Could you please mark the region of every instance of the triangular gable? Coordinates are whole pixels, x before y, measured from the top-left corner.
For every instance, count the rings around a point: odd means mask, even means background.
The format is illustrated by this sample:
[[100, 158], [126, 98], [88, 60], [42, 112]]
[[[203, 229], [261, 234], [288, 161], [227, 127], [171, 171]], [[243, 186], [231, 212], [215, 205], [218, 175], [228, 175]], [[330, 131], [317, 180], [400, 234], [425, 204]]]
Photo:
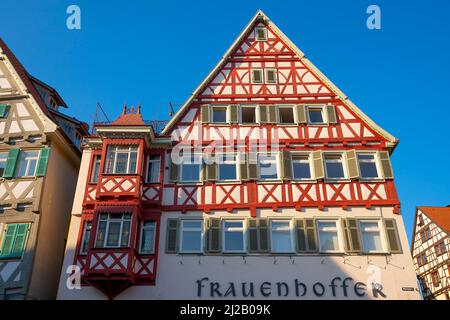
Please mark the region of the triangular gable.
[[[257, 13], [215, 67], [168, 123], [162, 132], [162, 135], [169, 135], [176, 124], [180, 122], [185, 122], [189, 119], [195, 120], [189, 106], [206, 103], [281, 103], [280, 95], [283, 103], [299, 103], [299, 99], [304, 103], [318, 103], [322, 100], [335, 98], [341, 101], [342, 106], [338, 108], [338, 115], [342, 125], [341, 129], [344, 137], [353, 138], [373, 137], [377, 136], [386, 140], [389, 147], [394, 147], [398, 140], [377, 125], [355, 105], [305, 57], [303, 53], [259, 10]], [[250, 82], [250, 68], [256, 68], [260, 66], [266, 68], [277, 67], [279, 74], [278, 85], [255, 85]], [[268, 30], [268, 42], [254, 41], [254, 28], [264, 24]], [[273, 56], [273, 60], [267, 57]]]

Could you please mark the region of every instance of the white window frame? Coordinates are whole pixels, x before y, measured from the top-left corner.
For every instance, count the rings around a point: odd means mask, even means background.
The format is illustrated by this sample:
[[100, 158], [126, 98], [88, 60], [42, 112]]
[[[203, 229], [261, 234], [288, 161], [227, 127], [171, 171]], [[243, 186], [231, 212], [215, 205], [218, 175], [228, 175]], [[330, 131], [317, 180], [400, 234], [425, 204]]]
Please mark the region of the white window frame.
[[[277, 84], [278, 82], [278, 72], [277, 68], [265, 68], [264, 71], [264, 83], [269, 84]], [[269, 72], [272, 71], [274, 72], [274, 80], [273, 82], [269, 82], [268, 79], [268, 72]]]
[[[204, 247], [204, 239], [205, 235], [204, 228], [204, 220], [202, 219], [180, 219], [180, 226], [179, 247], [179, 252], [182, 253], [203, 253]], [[200, 249], [198, 250], [183, 250], [183, 232], [186, 231], [200, 231], [201, 233]], [[186, 227], [184, 225], [185, 222], [200, 222], [200, 228], [196, 228]]]
[[[333, 219], [329, 218], [331, 219], [318, 219], [315, 221], [315, 225], [317, 232], [318, 251], [321, 253], [342, 253], [344, 252], [343, 239], [343, 235], [341, 225], [341, 221], [338, 219]], [[320, 237], [321, 230], [318, 225], [322, 222], [334, 222], [335, 224], [335, 228], [337, 233], [338, 241], [339, 248], [336, 250], [325, 250], [325, 251], [320, 248], [322, 247], [321, 240], [321, 235]], [[328, 231], [323, 231], [326, 232]]]
[[[210, 122], [211, 124], [224, 125], [228, 124], [230, 121], [230, 109], [229, 105], [213, 105], [215, 106], [210, 106], [210, 118], [211, 116]], [[215, 122], [214, 119], [214, 109], [225, 109], [225, 115], [226, 113], [225, 122]]]
[[[160, 171], [161, 165], [161, 155], [149, 155], [147, 158], [146, 183], [160, 183], [161, 181], [161, 175]], [[149, 177], [150, 163], [159, 163], [158, 170], [158, 175], [156, 181], [153, 181], [149, 180]], [[153, 156], [155, 156], [159, 158], [157, 159], [149, 159]]]
[[[261, 27], [256, 27], [254, 33], [254, 37], [255, 41], [267, 41], [268, 37], [268, 31], [266, 27], [263, 27], [259, 26]], [[263, 30], [264, 32], [264, 38], [258, 38], [258, 30]]]
[[[18, 162], [18, 164], [16, 170], [15, 177], [19, 178], [24, 177], [24, 178], [33, 177], [36, 175], [40, 154], [40, 150], [23, 150], [21, 149], [19, 153]], [[20, 176], [18, 174], [22, 166], [22, 160], [27, 162], [26, 163], [25, 171], [26, 175]], [[34, 167], [34, 172], [30, 175], [28, 171], [30, 170], [30, 164], [34, 159], [36, 162], [35, 169]], [[37, 155], [33, 156], [29, 156], [22, 158], [22, 156], [27, 152], [37, 152]]]
[[[291, 163], [292, 181], [311, 181], [315, 180], [314, 175], [314, 170], [312, 158], [310, 152], [295, 152], [295, 151], [291, 153], [292, 158], [291, 159]], [[310, 177], [311, 178], [296, 178], [294, 174], [294, 162], [299, 162], [299, 160], [295, 159], [293, 159], [297, 156], [303, 157], [307, 157], [306, 161], [309, 163]]]
[[[142, 221], [141, 223], [140, 232], [140, 236], [139, 247], [138, 252], [141, 254], [154, 254], [155, 252], [156, 231], [157, 228], [156, 227], [157, 222], [153, 220], [148, 220], [146, 221]], [[150, 250], [150, 252], [146, 252], [142, 251], [143, 237], [144, 233], [144, 229], [146, 229], [147, 228], [153, 230], [153, 233], [152, 246]], [[145, 227], [144, 224], [146, 222], [151, 222], [151, 226], [149, 226]]]
[[[263, 181], [276, 181], [280, 180], [281, 175], [280, 168], [280, 161], [279, 154], [277, 153], [272, 153], [268, 152], [270, 153], [258, 153], [257, 156], [257, 168], [258, 180]], [[275, 157], [275, 161], [274, 162], [276, 165], [277, 177], [275, 178], [263, 178], [261, 177], [260, 162], [260, 156], [273, 156]]]
[[[295, 252], [295, 239], [294, 228], [294, 224], [292, 219], [270, 219], [270, 235], [271, 253], [291, 253]], [[274, 251], [273, 248], [273, 238], [274, 240], [273, 234], [274, 230], [273, 229], [273, 223], [276, 222], [284, 222], [284, 223], [288, 222], [289, 224], [289, 229], [288, 229], [290, 237], [291, 246], [291, 250], [289, 251]]]
[[[0, 156], [2, 155], [6, 155], [5, 156], [4, 158], [0, 157], [0, 162], [0, 163], [4, 163], [5, 164], [4, 169], [5, 171], [8, 157], [8, 152], [0, 152]], [[1, 174], [0, 177], [1, 179]]]
[[[296, 125], [296, 121], [295, 108], [293, 105], [277, 105], [277, 123], [283, 125], [289, 125], [293, 126]], [[281, 118], [280, 109], [292, 109], [293, 121], [292, 123], [281, 122]]]
[[[386, 234], [383, 226], [381, 222], [381, 220], [373, 219], [359, 219], [358, 222], [358, 227], [360, 235], [362, 251], [365, 253], [386, 253], [387, 251]], [[380, 237], [381, 245], [382, 246], [381, 250], [365, 250], [364, 245], [362, 224], [364, 223], [377, 223], [379, 233]], [[374, 232], [372, 231], [367, 231], [370, 232]]]
[[[82, 238], [80, 250], [79, 254], [80, 253], [81, 255], [85, 255], [87, 254], [87, 250], [89, 246], [89, 243], [87, 245], [86, 250], [83, 250], [84, 243], [86, 239], [87, 227], [90, 222], [90, 237], [92, 236], [92, 229], [93, 225], [92, 221], [88, 220], [85, 220], [84, 222]], [[90, 239], [89, 241], [91, 240], [91, 238], [88, 239]]]
[[[308, 122], [308, 125], [327, 125], [329, 122], [328, 116], [326, 111], [325, 109], [325, 105], [306, 105], [306, 110]], [[312, 122], [309, 113], [310, 109], [321, 109], [322, 116], [323, 120], [324, 121], [320, 123], [316, 122]]]
[[[358, 167], [360, 174], [360, 179], [365, 181], [372, 180], [378, 180], [382, 179], [382, 175], [380, 174], [382, 169], [380, 161], [379, 154], [377, 151], [360, 151], [356, 152], [357, 157]], [[372, 155], [374, 158], [374, 162], [376, 166], [377, 173], [377, 177], [363, 177], [360, 165], [359, 155]], [[364, 160], [361, 162], [372, 162], [369, 160]]]
[[[139, 145], [135, 144], [127, 145], [116, 145], [112, 144], [108, 146], [107, 155], [105, 160], [106, 164], [104, 169], [106, 171], [111, 151], [112, 152], [114, 152], [114, 158], [113, 163], [112, 172], [106, 172], [103, 174], [117, 175], [136, 174], [139, 164]], [[117, 157], [118, 153], [124, 153], [128, 154], [127, 161], [126, 172], [124, 173], [117, 173]], [[130, 172], [131, 154], [131, 153], [135, 151], [133, 150], [136, 149], [136, 167], [134, 172]], [[125, 147], [128, 146], [128, 150], [119, 150], [119, 148], [121, 148]], [[111, 149], [115, 149], [115, 151], [113, 150]]]
[[[96, 248], [126, 248], [130, 246], [131, 231], [133, 218], [131, 213], [122, 213], [124, 214], [118, 213], [119, 214], [111, 213], [99, 213], [99, 222], [97, 228], [95, 243]], [[111, 221], [119, 221], [119, 219], [111, 219], [110, 217], [116, 215], [122, 215], [122, 218], [120, 220], [121, 223], [120, 226], [118, 244], [117, 246], [108, 246], [107, 243], [109, 231], [109, 229]], [[100, 221], [104, 221], [106, 220], [101, 220], [101, 215], [103, 214], [107, 214], [106, 226], [105, 231], [105, 235], [103, 241], [103, 245], [100, 247], [97, 246], [97, 242], [98, 232], [100, 228]], [[129, 221], [130, 223], [130, 229], [128, 241], [127, 246], [121, 246], [122, 240], [122, 236], [123, 226], [125, 221]], [[128, 214], [129, 216], [130, 214], [130, 219], [124, 219], [124, 216]]]
[[[224, 219], [220, 222], [222, 222], [222, 229], [221, 227], [222, 233], [222, 252], [225, 253], [243, 253], [247, 252], [247, 224], [245, 219]], [[228, 232], [233, 232], [242, 231], [243, 239], [243, 246], [242, 250], [227, 250], [226, 248], [225, 235], [227, 231], [228, 230], [230, 231]], [[225, 227], [226, 222], [242, 222], [242, 227]]]
[[[239, 123], [243, 125], [256, 125], [259, 123], [258, 114], [258, 105], [241, 105], [239, 108]], [[250, 108], [254, 109], [254, 113], [255, 117], [254, 116], [255, 122], [243, 122], [242, 118], [242, 110], [245, 109], [250, 109]]]
[[[181, 161], [179, 165], [179, 183], [200, 183], [202, 179], [201, 180], [202, 172], [202, 167], [203, 159], [201, 154], [192, 154], [194, 155], [183, 156], [181, 157]], [[197, 180], [183, 180], [183, 169], [184, 165], [192, 165], [190, 164], [194, 164], [199, 166], [199, 175]], [[191, 157], [199, 159], [199, 163], [196, 163], [194, 159], [194, 163], [183, 163], [183, 159], [186, 157]]]
[[[98, 183], [98, 179], [100, 174], [101, 156], [100, 154], [96, 154], [98, 155], [94, 155], [93, 163], [90, 180], [90, 183]], [[98, 169], [97, 176], [94, 175], [95, 171], [95, 169], [97, 162], [98, 164]]]
[[[252, 84], [256, 84], [260, 85], [264, 84], [264, 72], [263, 68], [251, 68], [251, 75], [250, 73], [251, 78], [251, 82]], [[253, 72], [255, 71], [259, 71], [261, 74], [261, 82], [255, 82], [254, 79]]]
[[[348, 180], [348, 169], [346, 164], [347, 160], [345, 152], [338, 151], [334, 152], [335, 151], [332, 151], [328, 152], [324, 152], [323, 155], [323, 163], [325, 176], [325, 180], [333, 181], [337, 181]], [[340, 156], [341, 158], [344, 176], [339, 178], [328, 177], [327, 167], [327, 157], [328, 157], [332, 156]], [[328, 160], [329, 161], [333, 162], [337, 162], [337, 160]]]
[[[217, 182], [234, 182], [240, 180], [240, 168], [239, 164], [240, 164], [239, 158], [239, 154], [231, 153], [233, 154], [217, 154], [216, 158], [217, 162]], [[235, 166], [236, 178], [234, 179], [220, 179], [220, 165], [223, 164], [234, 164]], [[234, 161], [228, 158], [232, 156], [234, 156]]]

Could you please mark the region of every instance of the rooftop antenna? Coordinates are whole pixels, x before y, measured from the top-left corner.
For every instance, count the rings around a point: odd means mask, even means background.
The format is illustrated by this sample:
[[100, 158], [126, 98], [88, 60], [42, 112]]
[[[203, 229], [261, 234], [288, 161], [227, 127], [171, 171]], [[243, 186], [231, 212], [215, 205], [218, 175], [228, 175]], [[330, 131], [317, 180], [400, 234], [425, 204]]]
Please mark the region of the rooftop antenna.
[[173, 107], [172, 102], [169, 102], [169, 117], [172, 117], [173, 116], [175, 112]]

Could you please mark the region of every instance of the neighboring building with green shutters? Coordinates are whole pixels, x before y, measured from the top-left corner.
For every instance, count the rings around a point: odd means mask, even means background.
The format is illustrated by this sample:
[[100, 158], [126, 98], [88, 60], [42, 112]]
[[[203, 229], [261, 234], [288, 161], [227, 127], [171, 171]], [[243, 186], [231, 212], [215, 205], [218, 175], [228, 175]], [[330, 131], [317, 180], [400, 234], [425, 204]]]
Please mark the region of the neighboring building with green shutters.
[[0, 299], [55, 299], [58, 280], [69, 222], [71, 208], [80, 160], [79, 148], [82, 136], [88, 133], [87, 125], [60, 112], [59, 107], [68, 107], [57, 92], [52, 88], [29, 74], [2, 40], [0, 38]]

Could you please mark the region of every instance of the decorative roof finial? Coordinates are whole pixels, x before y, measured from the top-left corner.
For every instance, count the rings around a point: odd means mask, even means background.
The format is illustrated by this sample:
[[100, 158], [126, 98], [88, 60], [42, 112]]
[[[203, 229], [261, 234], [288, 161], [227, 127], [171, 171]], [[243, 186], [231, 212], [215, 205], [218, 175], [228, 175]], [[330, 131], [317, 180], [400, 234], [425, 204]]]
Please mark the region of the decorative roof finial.
[[141, 104], [139, 101], [138, 107], [137, 114], [141, 114]]
[[125, 101], [123, 109], [123, 113], [121, 114], [126, 114], [127, 106]]

